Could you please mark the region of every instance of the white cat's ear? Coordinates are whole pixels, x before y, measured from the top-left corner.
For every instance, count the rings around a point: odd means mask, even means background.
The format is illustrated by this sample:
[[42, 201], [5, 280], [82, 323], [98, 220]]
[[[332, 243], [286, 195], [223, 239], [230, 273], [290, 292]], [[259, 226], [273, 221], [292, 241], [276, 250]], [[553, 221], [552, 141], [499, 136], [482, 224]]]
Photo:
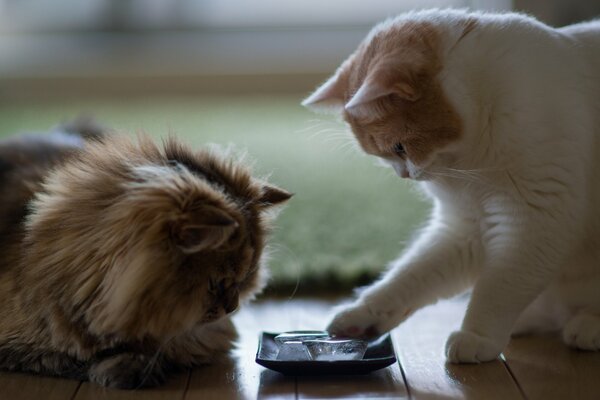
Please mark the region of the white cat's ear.
[[417, 100], [419, 96], [417, 91], [408, 74], [396, 72], [396, 71], [389, 72], [382, 69], [376, 69], [367, 76], [360, 87], [345, 106], [345, 110], [351, 114], [361, 107], [378, 99], [391, 94], [394, 94], [406, 100], [413, 101]]
[[184, 254], [193, 254], [201, 251], [217, 249], [224, 244], [233, 234], [239, 226], [236, 220], [229, 215], [224, 211], [212, 206], [204, 206], [199, 209], [194, 211], [183, 217], [181, 221], [173, 224], [172, 229], [172, 236], [176, 244]]
[[350, 100], [345, 106], [346, 111], [350, 111], [354, 108], [371, 102], [379, 98], [389, 95], [393, 93], [392, 87], [386, 87], [383, 83], [378, 80], [372, 79], [368, 79], [363, 83], [354, 95]]
[[338, 73], [330, 78], [301, 103], [302, 105], [315, 111], [322, 112], [337, 113], [341, 112], [344, 106], [344, 85]]

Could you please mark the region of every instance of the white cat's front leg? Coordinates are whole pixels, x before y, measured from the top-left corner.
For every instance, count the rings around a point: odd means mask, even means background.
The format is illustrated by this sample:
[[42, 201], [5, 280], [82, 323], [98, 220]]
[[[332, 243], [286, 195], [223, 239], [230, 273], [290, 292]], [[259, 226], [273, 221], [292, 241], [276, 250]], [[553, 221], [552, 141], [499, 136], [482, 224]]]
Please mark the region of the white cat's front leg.
[[505, 226], [497, 226], [496, 231], [500, 233], [487, 243], [487, 261], [474, 288], [466, 315], [461, 329], [450, 336], [446, 346], [446, 355], [450, 362], [459, 362], [476, 363], [496, 359], [508, 343], [514, 324], [521, 313], [548, 285], [555, 276], [563, 252], [559, 235], [550, 227], [537, 224], [533, 221], [526, 222], [522, 220], [515, 223], [515, 227]]
[[391, 268], [380, 281], [363, 291], [355, 302], [338, 310], [327, 329], [332, 333], [347, 336], [375, 336], [393, 329], [419, 308], [435, 302], [439, 299], [453, 296], [468, 287], [476, 277], [481, 251], [475, 225], [464, 219], [457, 218], [455, 213], [447, 213], [453, 216], [453, 221], [434, 218], [426, 230], [401, 258], [394, 263]]

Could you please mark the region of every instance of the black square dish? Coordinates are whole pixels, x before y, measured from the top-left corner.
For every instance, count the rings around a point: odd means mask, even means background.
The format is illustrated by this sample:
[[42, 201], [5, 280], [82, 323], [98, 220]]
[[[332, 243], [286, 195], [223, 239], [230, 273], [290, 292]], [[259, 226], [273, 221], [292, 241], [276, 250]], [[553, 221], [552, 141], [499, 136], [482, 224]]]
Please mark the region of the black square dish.
[[396, 358], [391, 338], [389, 333], [376, 340], [369, 343], [363, 359], [359, 360], [317, 361], [313, 360], [303, 361], [299, 361], [279, 360], [276, 358], [278, 353], [278, 346], [274, 339], [279, 333], [263, 332], [259, 339], [258, 350], [256, 356], [256, 362], [265, 367], [286, 375], [349, 375], [366, 374], [386, 367], [396, 362]]

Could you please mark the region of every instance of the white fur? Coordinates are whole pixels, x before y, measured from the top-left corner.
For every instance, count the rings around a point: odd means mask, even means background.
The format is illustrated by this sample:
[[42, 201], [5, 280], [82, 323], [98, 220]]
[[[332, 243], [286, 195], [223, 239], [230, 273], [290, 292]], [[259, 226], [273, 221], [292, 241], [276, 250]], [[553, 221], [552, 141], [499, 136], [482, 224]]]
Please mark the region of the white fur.
[[[447, 358], [453, 362], [480, 362], [495, 359], [507, 344], [512, 332], [524, 333], [533, 330], [562, 329], [565, 342], [571, 346], [591, 350], [600, 350], [600, 20], [556, 30], [520, 14], [470, 14], [463, 11], [437, 10], [407, 14], [373, 29], [378, 30], [407, 19], [432, 21], [444, 33], [443, 69], [439, 76], [444, 90], [463, 121], [464, 132], [461, 141], [435, 154], [419, 171], [411, 171], [411, 177], [422, 176], [419, 185], [432, 200], [433, 210], [429, 223], [418, 238], [392, 266], [381, 280], [365, 290], [354, 303], [340, 311], [329, 325], [330, 331], [356, 335], [372, 329], [382, 332], [392, 329], [419, 308], [473, 287], [472, 297], [460, 331], [453, 333], [447, 342]], [[459, 41], [463, 28], [460, 22], [470, 15], [479, 21], [475, 29]]]

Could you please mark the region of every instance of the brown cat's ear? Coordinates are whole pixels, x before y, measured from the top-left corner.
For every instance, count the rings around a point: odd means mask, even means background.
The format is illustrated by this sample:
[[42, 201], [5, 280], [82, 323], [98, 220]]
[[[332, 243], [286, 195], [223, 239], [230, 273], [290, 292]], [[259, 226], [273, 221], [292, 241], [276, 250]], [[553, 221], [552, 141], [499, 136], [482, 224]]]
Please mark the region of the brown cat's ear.
[[344, 106], [344, 87], [345, 85], [338, 72], [335, 75], [330, 78], [301, 103], [304, 106], [310, 108], [314, 111], [321, 112], [340, 113]]
[[172, 230], [172, 236], [177, 246], [186, 254], [191, 254], [206, 250], [213, 250], [218, 248], [224, 244], [232, 235], [238, 227], [237, 221], [224, 211], [212, 206], [204, 206], [189, 213], [173, 225]]
[[270, 185], [264, 185], [262, 188], [262, 192], [261, 196], [258, 200], [258, 202], [261, 206], [266, 207], [277, 205], [286, 201], [291, 198], [293, 194], [286, 191], [277, 187]]
[[408, 101], [415, 101], [420, 97], [416, 83], [408, 67], [396, 68], [389, 66], [385, 66], [376, 68], [367, 75], [362, 84], [350, 100], [345, 106], [345, 110], [351, 114], [359, 107], [371, 102], [382, 97], [394, 94]]

